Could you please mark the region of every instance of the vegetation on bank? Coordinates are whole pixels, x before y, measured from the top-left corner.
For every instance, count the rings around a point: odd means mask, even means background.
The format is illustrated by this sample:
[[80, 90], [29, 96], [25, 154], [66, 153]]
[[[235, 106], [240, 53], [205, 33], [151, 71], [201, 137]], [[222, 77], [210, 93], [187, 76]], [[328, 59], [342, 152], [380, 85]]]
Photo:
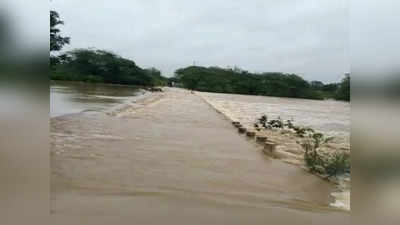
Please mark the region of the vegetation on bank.
[[57, 57], [57, 61], [51, 67], [51, 79], [56, 80], [81, 81], [87, 82], [102, 83], [124, 84], [129, 85], [156, 86], [165, 85], [167, 81], [167, 78], [162, 77], [160, 71], [154, 68], [143, 69], [136, 65], [134, 61], [123, 58], [111, 52], [102, 50], [82, 49], [75, 49], [77, 50], [70, 51]]
[[61, 54], [58, 53], [65, 45], [70, 43], [70, 37], [65, 37], [61, 36], [58, 26], [64, 24], [59, 15], [56, 11], [50, 11], [50, 59], [51, 79], [56, 80], [79, 81], [87, 82], [150, 86], [161, 86], [174, 83], [189, 89], [201, 91], [227, 93], [273, 96], [282, 97], [317, 99], [333, 98], [339, 100], [350, 101], [350, 78], [348, 74], [340, 83], [324, 84], [319, 81], [308, 82], [296, 74], [288, 74], [276, 72], [260, 73], [251, 73], [238, 68], [230, 69], [226, 69], [218, 67], [209, 67], [191, 66], [176, 70], [175, 77], [170, 78], [166, 78], [162, 76], [160, 71], [154, 68], [143, 69], [136, 65], [134, 61], [127, 59], [105, 50], [82, 49], [77, 49]]
[[323, 134], [315, 131], [314, 129], [307, 127], [295, 126], [292, 120], [283, 121], [279, 116], [277, 119], [268, 120], [268, 116], [264, 115], [255, 122], [254, 124], [255, 129], [259, 131], [262, 129], [266, 129], [270, 130], [275, 129], [283, 129], [291, 131], [298, 137], [303, 139], [301, 145], [304, 150], [304, 156], [305, 164], [311, 172], [331, 177], [348, 173], [350, 173], [350, 155], [346, 152], [333, 150], [329, 151], [323, 151], [320, 146], [327, 143], [333, 139], [333, 137], [327, 137]]
[[57, 27], [64, 24], [59, 15], [56, 11], [50, 11], [50, 79], [55, 80], [78, 81], [100, 83], [107, 83], [131, 85], [150, 86], [158, 86], [165, 85], [168, 79], [162, 76], [160, 71], [154, 68], [143, 69], [136, 65], [134, 61], [126, 59], [111, 52], [102, 50], [84, 49], [78, 49], [67, 52], [63, 54], [54, 54], [61, 50], [65, 45], [70, 43], [70, 37], [64, 37], [60, 35], [60, 29]]
[[[319, 81], [308, 82], [296, 74], [288, 74], [276, 72], [256, 73], [252, 73], [236, 68], [232, 69], [228, 69], [217, 67], [210, 67], [191, 66], [176, 70], [174, 79], [177, 80], [186, 88], [199, 91], [256, 95], [297, 98], [318, 99], [334, 98], [338, 99], [338, 92], [347, 87], [342, 87], [342, 84], [324, 84]], [[348, 98], [343, 98], [340, 100], [345, 100]], [[348, 90], [348, 95], [351, 93]]]

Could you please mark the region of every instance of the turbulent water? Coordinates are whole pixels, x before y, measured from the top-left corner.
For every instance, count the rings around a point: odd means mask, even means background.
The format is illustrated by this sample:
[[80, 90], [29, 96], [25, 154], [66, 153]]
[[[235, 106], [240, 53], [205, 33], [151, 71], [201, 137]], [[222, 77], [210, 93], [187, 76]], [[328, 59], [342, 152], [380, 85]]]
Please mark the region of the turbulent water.
[[[348, 151], [350, 150], [350, 103], [331, 100], [324, 101], [301, 99], [274, 97], [227, 94], [197, 92], [202, 97], [216, 109], [234, 121], [238, 121], [246, 127], [252, 128], [255, 121], [263, 115], [267, 115], [268, 119], [276, 119], [279, 117], [284, 120], [293, 120], [296, 125], [310, 127], [325, 134], [326, 136], [333, 137], [333, 141], [337, 149]], [[338, 179], [340, 191], [332, 194], [336, 200], [332, 205], [343, 209], [350, 210], [350, 182], [348, 177], [341, 177]], [[293, 138], [286, 139], [281, 135], [277, 135], [281, 138], [277, 138], [279, 143], [287, 146], [287, 151], [292, 152], [296, 146], [291, 145]], [[300, 151], [299, 157], [304, 154]], [[286, 159], [287, 162], [293, 159]]]
[[[154, 93], [132, 105], [130, 100], [122, 100], [123, 107], [113, 113], [64, 113], [51, 119], [51, 211], [54, 216], [71, 215], [97, 216], [96, 224], [110, 224], [118, 222], [110, 219], [122, 216], [132, 216], [131, 221], [143, 224], [313, 224], [349, 224], [349, 214], [329, 206], [333, 200], [330, 195], [335, 189], [334, 185], [292, 165], [266, 157], [262, 152], [262, 147], [239, 135], [228, 120], [212, 108], [200, 97], [185, 90], [175, 89], [165, 89], [164, 93]], [[114, 102], [110, 106], [118, 109], [118, 103]], [[86, 106], [78, 110], [84, 111], [93, 106]], [[106, 94], [94, 94], [102, 96]]]
[[87, 112], [108, 112], [123, 104], [127, 103], [143, 93], [138, 87], [131, 86], [100, 84], [91, 84], [76, 82], [52, 81], [50, 87], [50, 116], [52, 117], [74, 113]]
[[293, 119], [295, 124], [303, 126], [308, 126], [314, 129], [322, 132], [328, 135], [343, 137], [348, 142], [350, 134], [350, 104], [345, 102], [330, 100], [325, 101], [276, 97], [258, 96], [229, 94], [207, 93], [198, 93], [202, 96], [216, 107], [228, 115], [231, 119], [239, 121], [250, 126], [259, 118], [264, 114], [268, 116], [268, 119], [276, 119], [280, 117], [284, 120]]

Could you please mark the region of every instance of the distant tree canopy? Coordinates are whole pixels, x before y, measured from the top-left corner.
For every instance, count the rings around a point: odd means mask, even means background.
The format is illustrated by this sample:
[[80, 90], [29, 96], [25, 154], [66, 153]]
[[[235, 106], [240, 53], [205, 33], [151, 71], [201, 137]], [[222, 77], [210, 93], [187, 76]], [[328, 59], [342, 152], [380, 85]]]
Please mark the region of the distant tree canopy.
[[312, 89], [310, 84], [299, 76], [294, 74], [285, 74], [277, 72], [254, 74], [237, 68], [233, 69], [227, 69], [216, 67], [205, 67], [192, 66], [176, 70], [176, 75], [175, 75], [186, 88], [202, 91], [215, 92], [232, 93], [256, 95], [277, 96], [299, 98], [323, 99], [323, 95], [318, 91]]
[[326, 85], [319, 81], [308, 82], [296, 74], [286, 74], [277, 72], [257, 73], [250, 73], [247, 71], [237, 68], [231, 69], [227, 69], [216, 67], [209, 67], [189, 66], [189, 67], [178, 69], [175, 73], [175, 78], [185, 87], [194, 90], [212, 92], [231, 93], [257, 95], [274, 96], [285, 97], [314, 99], [335, 98], [338, 86], [337, 84], [328, 84]]
[[143, 69], [137, 66], [134, 61], [123, 58], [111, 52], [101, 50], [81, 49], [77, 49], [58, 56], [59, 60], [57, 65], [53, 67], [53, 71], [51, 75], [51, 79], [58, 80], [65, 80], [78, 81], [93, 82], [110, 83], [119, 84], [140, 85], [147, 86], [162, 85], [166, 83], [166, 78], [162, 77], [160, 71], [154, 68], [147, 69]]
[[316, 89], [322, 89], [324, 86], [323, 82], [319, 81], [312, 81], [310, 82], [311, 88]]
[[327, 92], [336, 93], [336, 92], [338, 88], [339, 84], [335, 83], [331, 83], [329, 84], [325, 84], [322, 88], [323, 91]]

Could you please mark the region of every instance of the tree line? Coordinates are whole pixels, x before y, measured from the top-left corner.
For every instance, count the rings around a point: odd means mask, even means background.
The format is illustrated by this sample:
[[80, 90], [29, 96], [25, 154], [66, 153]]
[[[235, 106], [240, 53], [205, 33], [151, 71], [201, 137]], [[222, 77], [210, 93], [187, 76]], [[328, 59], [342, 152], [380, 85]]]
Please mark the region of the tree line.
[[308, 82], [301, 77], [295, 74], [288, 74], [277, 72], [253, 73], [237, 68], [230, 68], [190, 66], [176, 70], [173, 81], [181, 83], [186, 88], [199, 91], [226, 93], [272, 96], [281, 97], [301, 98], [314, 99], [322, 99], [331, 98], [348, 101], [350, 100], [350, 76], [347, 74], [341, 83], [337, 83], [325, 84], [319, 81]]
[[61, 36], [58, 26], [64, 24], [59, 15], [56, 11], [50, 11], [50, 65], [51, 73], [50, 78], [54, 80], [81, 81], [86, 82], [107, 83], [148, 86], [159, 86], [167, 84], [167, 78], [163, 77], [158, 69], [152, 68], [143, 69], [137, 65], [134, 61], [119, 56], [109, 51], [90, 49], [77, 49], [58, 55], [53, 54], [63, 49], [63, 46], [70, 43], [70, 37], [65, 37]]
[[144, 69], [138, 66], [135, 62], [108, 51], [92, 49], [75, 49], [62, 54], [54, 54], [61, 50], [63, 46], [70, 43], [70, 37], [63, 37], [60, 33], [58, 26], [64, 24], [59, 15], [56, 11], [50, 11], [50, 59], [51, 79], [56, 80], [61, 80], [91, 82], [149, 86], [162, 86], [172, 82], [179, 83], [185, 88], [200, 91], [256, 95], [299, 98], [320, 99], [333, 98], [339, 100], [350, 101], [350, 76], [348, 75], [339, 83], [324, 84], [319, 81], [308, 82], [301, 77], [295, 74], [289, 74], [277, 72], [253, 73], [237, 68], [229, 69], [217, 67], [211, 67], [191, 66], [179, 69], [175, 71], [175, 76], [171, 78], [164, 77], [158, 69], [154, 68]]
[[80, 81], [98, 83], [107, 83], [131, 85], [150, 86], [161, 86], [166, 84], [167, 78], [161, 76], [161, 72], [155, 68], [143, 69], [136, 65], [134, 61], [121, 57], [111, 52], [102, 50], [82, 49], [75, 49], [57, 57], [57, 63], [52, 68], [51, 79], [57, 80]]

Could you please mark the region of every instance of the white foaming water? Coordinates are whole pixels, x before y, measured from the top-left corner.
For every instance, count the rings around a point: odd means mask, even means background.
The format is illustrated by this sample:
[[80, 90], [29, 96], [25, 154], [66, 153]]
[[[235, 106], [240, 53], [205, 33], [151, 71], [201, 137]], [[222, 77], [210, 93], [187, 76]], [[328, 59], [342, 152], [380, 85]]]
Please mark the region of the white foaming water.
[[346, 190], [342, 192], [335, 192], [331, 194], [335, 199], [336, 200], [332, 203], [330, 205], [334, 207], [350, 211], [350, 190]]

